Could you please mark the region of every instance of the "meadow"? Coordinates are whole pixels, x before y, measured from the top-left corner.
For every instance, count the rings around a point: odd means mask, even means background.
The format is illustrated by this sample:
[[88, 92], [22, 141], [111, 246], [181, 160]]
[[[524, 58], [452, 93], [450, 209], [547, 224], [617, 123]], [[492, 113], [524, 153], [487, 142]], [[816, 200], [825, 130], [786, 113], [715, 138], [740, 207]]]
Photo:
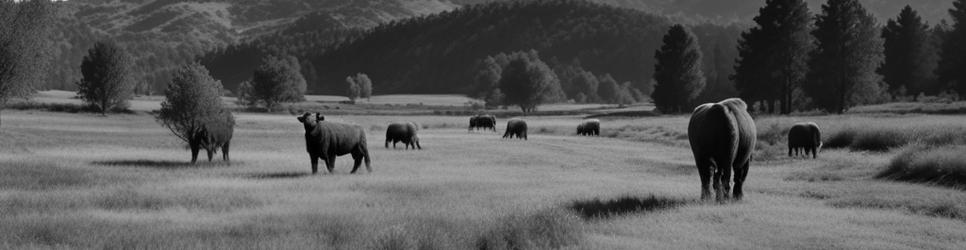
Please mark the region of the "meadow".
[[[528, 141], [500, 139], [506, 119], [498, 119], [498, 132], [466, 132], [467, 116], [419, 115], [327, 115], [327, 120], [358, 124], [367, 129], [374, 173], [349, 174], [351, 158], [338, 158], [334, 174], [310, 175], [301, 125], [292, 114], [238, 113], [230, 161], [188, 165], [189, 151], [146, 112], [104, 115], [26, 110], [4, 110], [0, 130], [0, 248], [165, 249], [626, 249], [742, 249], [759, 248], [804, 249], [961, 249], [966, 243], [966, 190], [956, 184], [902, 179], [896, 168], [926, 165], [937, 155], [951, 155], [942, 161], [952, 174], [963, 167], [955, 156], [961, 142], [920, 139], [926, 134], [943, 132], [943, 138], [966, 135], [966, 117], [912, 114], [853, 114], [841, 116], [757, 117], [760, 145], [748, 177], [745, 200], [723, 204], [698, 201], [700, 186], [686, 137], [687, 116], [602, 117], [602, 137], [574, 137], [581, 115], [527, 117], [531, 134]], [[828, 139], [852, 132], [849, 143], [823, 150], [815, 161], [785, 157], [783, 130], [797, 121], [816, 121]], [[385, 127], [391, 120], [420, 122], [422, 151], [383, 148]], [[905, 138], [878, 151], [848, 146], [862, 138], [895, 137]]]

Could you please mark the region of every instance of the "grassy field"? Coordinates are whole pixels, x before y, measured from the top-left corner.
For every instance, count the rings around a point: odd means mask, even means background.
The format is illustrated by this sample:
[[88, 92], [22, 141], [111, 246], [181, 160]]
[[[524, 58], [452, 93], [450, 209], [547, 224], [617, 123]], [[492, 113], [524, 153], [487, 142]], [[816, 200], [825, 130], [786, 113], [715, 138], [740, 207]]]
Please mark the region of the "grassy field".
[[[338, 249], [492, 249], [537, 248], [598, 249], [843, 248], [912, 249], [920, 248], [957, 249], [966, 244], [966, 192], [960, 189], [875, 178], [901, 150], [878, 152], [854, 152], [847, 149], [825, 150], [818, 160], [788, 160], [779, 146], [763, 146], [749, 174], [745, 201], [726, 204], [698, 203], [699, 184], [686, 141], [687, 117], [605, 118], [601, 138], [572, 136], [579, 116], [532, 117], [530, 141], [501, 140], [498, 132], [466, 132], [466, 118], [449, 116], [328, 116], [328, 120], [356, 123], [368, 129], [374, 173], [349, 175], [350, 159], [339, 158], [335, 174], [309, 175], [308, 157], [304, 151], [303, 130], [293, 115], [237, 114], [238, 125], [232, 147], [232, 163], [187, 165], [188, 153], [184, 146], [146, 114], [99, 115], [22, 111], [4, 111], [0, 139], [0, 248], [64, 248], [239, 249], [262, 248], [291, 249], [319, 248]], [[879, 116], [758, 117], [759, 128], [763, 133], [781, 134], [781, 126], [801, 120], [815, 120], [828, 131], [871, 126], [966, 124], [966, 117], [901, 115]], [[385, 124], [401, 119], [421, 123], [422, 152], [382, 148]]]

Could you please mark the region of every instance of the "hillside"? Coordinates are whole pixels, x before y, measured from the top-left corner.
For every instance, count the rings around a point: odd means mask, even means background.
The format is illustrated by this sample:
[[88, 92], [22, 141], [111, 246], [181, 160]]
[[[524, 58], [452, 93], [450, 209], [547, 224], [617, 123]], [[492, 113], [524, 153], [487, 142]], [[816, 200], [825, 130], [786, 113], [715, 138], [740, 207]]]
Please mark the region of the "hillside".
[[444, 0], [357, 0], [351, 1], [329, 0], [312, 1], [300, 0], [73, 0], [60, 3], [64, 6], [56, 39], [62, 43], [56, 48], [53, 68], [57, 70], [43, 88], [69, 89], [79, 76], [76, 68], [87, 49], [97, 40], [114, 39], [127, 47], [137, 59], [142, 78], [148, 84], [145, 89], [159, 90], [166, 81], [166, 72], [176, 66], [212, 49], [278, 32], [293, 26], [296, 20], [308, 15], [315, 16], [313, 26], [340, 28], [366, 28], [397, 19], [454, 9], [456, 5]]
[[[342, 94], [345, 76], [359, 72], [367, 73], [373, 80], [377, 93], [468, 93], [472, 88], [475, 66], [484, 57], [513, 51], [538, 50], [541, 58], [556, 69], [576, 65], [597, 75], [611, 74], [618, 82], [631, 82], [633, 86], [646, 92], [649, 88], [654, 62], [654, 51], [661, 45], [661, 39], [670, 23], [664, 18], [639, 11], [582, 1], [537, 1], [524, 3], [510, 3], [502, 2], [476, 5], [437, 15], [408, 19], [376, 27], [361, 37], [308, 60], [311, 70], [303, 69], [308, 78], [319, 80], [310, 82], [309, 91], [315, 93]], [[703, 46], [706, 72], [711, 85], [725, 85], [735, 54], [735, 44], [740, 29], [732, 26], [701, 25], [693, 27]]]

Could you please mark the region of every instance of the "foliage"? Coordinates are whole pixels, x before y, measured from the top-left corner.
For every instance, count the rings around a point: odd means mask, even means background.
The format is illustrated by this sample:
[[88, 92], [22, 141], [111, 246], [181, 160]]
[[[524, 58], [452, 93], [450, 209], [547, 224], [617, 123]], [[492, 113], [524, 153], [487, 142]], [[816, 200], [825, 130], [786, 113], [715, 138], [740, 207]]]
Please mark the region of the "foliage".
[[133, 60], [124, 49], [112, 42], [98, 42], [89, 51], [82, 61], [81, 70], [83, 77], [77, 84], [79, 97], [103, 114], [116, 108], [125, 108], [128, 100], [132, 97], [135, 85], [132, 70]]
[[822, 6], [822, 13], [816, 17], [816, 29], [812, 32], [816, 40], [816, 50], [811, 54], [809, 80], [804, 89], [817, 107], [827, 111], [841, 114], [854, 105], [879, 102], [885, 94], [880, 82], [880, 76], [874, 71], [882, 62], [882, 42], [879, 29], [873, 16], [867, 12], [858, 0], [845, 0], [841, 1], [831, 0]]
[[906, 6], [895, 20], [890, 19], [882, 31], [882, 37], [884, 41], [884, 62], [878, 70], [889, 87], [889, 92], [894, 96], [915, 96], [922, 92], [922, 86], [931, 78], [936, 65], [929, 63], [936, 55], [929, 53], [934, 51], [930, 49], [930, 28], [910, 6]]
[[359, 86], [359, 97], [362, 98], [367, 98], [367, 99], [371, 98], [372, 92], [372, 81], [367, 75], [362, 73], [358, 73], [355, 77], [355, 81]]
[[956, 91], [961, 95], [966, 95], [966, 70], [962, 70], [966, 67], [966, 47], [962, 46], [966, 41], [966, 0], [955, 0], [953, 3], [953, 8], [948, 10], [953, 22], [951, 29], [945, 35], [945, 41], [943, 42], [939, 65], [936, 72], [941, 83], [950, 85]]
[[210, 76], [207, 70], [201, 65], [196, 62], [182, 66], [175, 74], [165, 93], [165, 99], [161, 104], [161, 108], [156, 117], [157, 121], [167, 128], [177, 137], [188, 143], [195, 135], [204, 130], [207, 124], [212, 121], [222, 120], [225, 109], [220, 97], [221, 89], [221, 84]]
[[914, 146], [893, 158], [888, 167], [877, 175], [878, 178], [912, 182], [932, 183], [940, 185], [958, 188], [966, 188], [966, 155], [961, 154], [966, 147], [961, 146], [940, 147]]
[[306, 82], [300, 72], [300, 67], [295, 57], [289, 56], [268, 56], [258, 68], [252, 74], [251, 80], [242, 85], [239, 89], [239, 95], [242, 100], [250, 106], [263, 105], [270, 111], [278, 106], [281, 102], [295, 102], [304, 100], [304, 96], [306, 89]]
[[505, 102], [509, 105], [518, 105], [524, 113], [535, 111], [537, 106], [543, 103], [558, 101], [564, 98], [563, 92], [560, 88], [559, 81], [556, 75], [539, 57], [536, 51], [532, 50], [528, 52], [518, 52], [509, 55], [509, 62], [502, 71], [499, 85], [501, 92], [505, 94]]
[[0, 111], [12, 97], [24, 97], [33, 91], [35, 85], [42, 81], [47, 73], [48, 59], [52, 44], [47, 36], [51, 31], [55, 6], [48, 0], [27, 0], [18, 2], [10, 1], [0, 1], [0, 32]]
[[355, 103], [356, 99], [360, 97], [361, 89], [355, 78], [352, 76], [348, 76], [345, 80], [348, 87], [347, 87], [346, 91], [346, 95], [350, 100], [350, 102]]
[[654, 78], [657, 82], [652, 97], [658, 110], [665, 113], [675, 113], [684, 112], [690, 109], [693, 101], [701, 92], [705, 86], [705, 79], [701, 67], [702, 54], [697, 41], [693, 33], [682, 25], [673, 25], [664, 37], [664, 45], [656, 53], [655, 57], [657, 61], [655, 65]]
[[739, 57], [736, 63], [733, 78], [742, 98], [750, 104], [761, 101], [770, 104], [780, 101], [781, 105], [780, 113], [785, 114], [791, 113], [793, 109], [793, 93], [800, 88], [805, 79], [808, 68], [807, 62], [808, 54], [812, 47], [812, 38], [809, 33], [810, 29], [811, 15], [808, 10], [807, 3], [801, 0], [768, 0], [754, 19], [756, 26], [741, 34], [741, 39], [738, 46]]

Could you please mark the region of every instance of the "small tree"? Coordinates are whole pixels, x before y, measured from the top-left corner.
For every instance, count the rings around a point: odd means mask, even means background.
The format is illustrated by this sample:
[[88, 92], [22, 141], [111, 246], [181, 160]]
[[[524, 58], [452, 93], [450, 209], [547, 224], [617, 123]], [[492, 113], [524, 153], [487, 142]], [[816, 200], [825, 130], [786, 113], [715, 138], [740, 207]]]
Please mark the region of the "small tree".
[[158, 122], [169, 129], [175, 136], [189, 144], [195, 156], [199, 144], [196, 137], [201, 133], [214, 121], [226, 121], [225, 111], [220, 97], [221, 89], [221, 83], [210, 76], [208, 70], [198, 63], [192, 63], [184, 66], [174, 73], [172, 80], [165, 93], [166, 98], [161, 104], [161, 108], [156, 118]]
[[883, 76], [883, 80], [888, 84], [890, 93], [896, 97], [907, 95], [914, 97], [919, 94], [931, 75], [935, 65], [928, 62], [931, 58], [930, 52], [935, 52], [930, 49], [930, 37], [931, 33], [929, 25], [923, 22], [916, 11], [907, 5], [895, 20], [890, 19], [882, 30], [882, 37], [884, 41], [884, 62], [877, 72]]
[[615, 103], [619, 97], [621, 90], [617, 82], [609, 73], [605, 75], [600, 77], [599, 94], [601, 101], [605, 103]]
[[78, 93], [82, 100], [98, 110], [103, 114], [116, 108], [124, 108], [131, 97], [135, 86], [131, 67], [134, 61], [121, 47], [111, 42], [98, 42], [89, 50], [88, 55], [84, 57], [81, 66], [82, 79], [77, 83]]
[[693, 101], [701, 92], [705, 85], [705, 79], [701, 67], [702, 55], [697, 40], [692, 32], [682, 25], [673, 25], [663, 39], [664, 44], [656, 53], [656, 60], [654, 78], [657, 83], [652, 94], [652, 98], [658, 110], [667, 113], [678, 113], [689, 109]]
[[11, 98], [24, 97], [33, 92], [31, 84], [43, 81], [49, 61], [52, 43], [48, 36], [51, 30], [56, 7], [48, 0], [27, 0], [23, 1], [0, 1], [0, 44], [0, 112]]
[[583, 94], [581, 98], [575, 98], [579, 102], [596, 102], [600, 101], [599, 91], [600, 81], [598, 77], [594, 76], [591, 72], [583, 70], [579, 70], [573, 80], [573, 84], [576, 91], [577, 95]]
[[630, 82], [624, 82], [619, 86], [619, 90], [615, 98], [614, 103], [621, 105], [628, 105], [633, 103], [636, 101], [634, 95], [632, 94], [633, 90], [632, 83]]
[[531, 51], [526, 53], [515, 53], [512, 57], [508, 64], [503, 70], [500, 80], [500, 89], [506, 96], [505, 100], [507, 104], [518, 105], [524, 113], [535, 111], [536, 107], [540, 104], [559, 100], [564, 98], [564, 94], [560, 86], [555, 74], [545, 63], [540, 60], [535, 51]]
[[360, 97], [361, 89], [359, 85], [354, 78], [355, 77], [350, 76], [346, 78], [346, 82], [348, 86], [347, 89], [347, 96], [349, 99], [351, 103], [355, 103], [356, 99]]
[[373, 90], [372, 86], [372, 82], [368, 75], [362, 73], [358, 73], [355, 77], [355, 81], [359, 87], [359, 98], [367, 98], [367, 100], [371, 100], [372, 90]]
[[248, 87], [239, 87], [239, 91], [247, 91], [238, 95], [247, 98], [244, 102], [250, 105], [262, 104], [270, 111], [275, 108], [281, 103], [286, 102], [295, 102], [304, 100], [304, 94], [306, 90], [306, 83], [300, 72], [301, 70], [297, 59], [291, 56], [274, 56], [270, 55], [265, 58], [260, 66], [254, 71]]

